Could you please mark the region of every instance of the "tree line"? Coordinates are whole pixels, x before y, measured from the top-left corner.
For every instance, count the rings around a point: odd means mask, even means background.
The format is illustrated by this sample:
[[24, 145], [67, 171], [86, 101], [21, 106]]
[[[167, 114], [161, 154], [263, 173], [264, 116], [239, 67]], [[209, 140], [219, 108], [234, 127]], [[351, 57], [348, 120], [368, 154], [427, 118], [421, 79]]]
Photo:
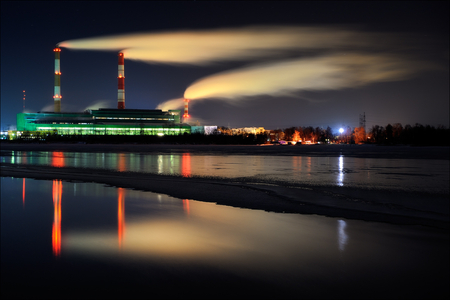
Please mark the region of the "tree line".
[[242, 132], [237, 134], [227, 127], [220, 127], [212, 134], [208, 135], [196, 133], [190, 134], [157, 136], [153, 135], [82, 135], [34, 134], [27, 132], [10, 142], [44, 142], [95, 143], [127, 143], [150, 144], [160, 143], [175, 144], [223, 144], [249, 145], [273, 143], [277, 143], [282, 140], [287, 141], [294, 141], [302, 144], [333, 143], [356, 144], [373, 144], [394, 145], [399, 144], [429, 146], [450, 146], [450, 129], [443, 126], [434, 127], [429, 125], [422, 125], [417, 123], [413, 126], [409, 125], [403, 126], [399, 123], [384, 126], [374, 125], [367, 131], [362, 127], [352, 128], [348, 126], [343, 128], [343, 132], [334, 132], [330, 126], [326, 128], [309, 126], [305, 127], [295, 127], [273, 130], [268, 130], [264, 133], [256, 134]]
[[310, 143], [314, 144], [319, 143], [371, 144], [379, 144], [390, 145], [403, 144], [416, 145], [439, 146], [450, 146], [450, 129], [441, 125], [437, 127], [417, 123], [413, 126], [409, 125], [402, 126], [399, 122], [392, 125], [387, 123], [386, 127], [375, 125], [366, 131], [364, 127], [358, 127], [352, 128], [348, 126], [343, 128], [343, 132], [334, 132], [329, 126], [325, 129], [321, 127], [292, 127], [284, 129], [273, 130], [268, 133], [271, 141], [283, 140], [290, 141], [300, 141], [303, 143]]

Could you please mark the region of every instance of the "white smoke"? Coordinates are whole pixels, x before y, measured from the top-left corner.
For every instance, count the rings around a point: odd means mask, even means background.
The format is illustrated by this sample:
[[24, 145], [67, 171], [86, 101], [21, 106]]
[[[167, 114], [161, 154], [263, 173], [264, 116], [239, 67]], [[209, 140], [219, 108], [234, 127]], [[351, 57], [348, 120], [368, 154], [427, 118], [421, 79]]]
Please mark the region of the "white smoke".
[[[414, 76], [418, 72], [431, 67], [429, 64], [409, 58], [403, 54], [417, 46], [411, 37], [403, 34], [365, 32], [347, 27], [289, 26], [254, 26], [250, 27], [203, 30], [188, 30], [172, 32], [141, 33], [89, 38], [61, 42], [58, 46], [74, 49], [113, 51], [124, 51], [126, 59], [138, 60], [150, 63], [206, 65], [222, 61], [252, 61], [254, 65], [211, 75], [196, 81], [186, 89], [184, 96], [191, 100], [212, 98], [233, 99], [259, 95], [284, 95], [301, 90], [324, 90], [357, 87], [377, 82], [403, 80]], [[157, 105], [161, 109], [179, 109], [183, 107], [183, 99], [172, 99]], [[271, 63], [261, 64], [260, 59], [270, 59]]]
[[174, 99], [171, 99], [157, 105], [156, 109], [160, 109], [164, 111], [171, 110], [169, 109], [173, 110], [184, 109], [184, 99], [182, 98], [178, 98]]
[[254, 26], [250, 27], [207, 30], [128, 34], [63, 41], [58, 46], [73, 49], [112, 51], [124, 51], [126, 59], [140, 60], [152, 63], [181, 64], [190, 64], [203, 65], [218, 61], [241, 60], [246, 60], [283, 54], [287, 51], [330, 49], [338, 50], [360, 48], [379, 48], [395, 38], [392, 36], [384, 35], [382, 39], [375, 33], [369, 34], [349, 29], [333, 27], [267, 26]]
[[115, 108], [113, 107], [117, 106], [117, 101], [107, 100], [99, 100], [97, 101], [96, 101], [85, 108], [84, 107], [83, 111], [88, 110], [96, 110], [100, 108]]
[[426, 68], [425, 64], [408, 60], [394, 55], [353, 53], [345, 53], [309, 58], [303, 58], [286, 61], [282, 61], [269, 64], [255, 65], [246, 68], [236, 69], [211, 75], [192, 83], [186, 90], [184, 96], [188, 99], [223, 98], [232, 99], [241, 99], [245, 97], [260, 95], [289, 95], [292, 91], [307, 90], [322, 90], [339, 89], [363, 86], [375, 82], [403, 80]]

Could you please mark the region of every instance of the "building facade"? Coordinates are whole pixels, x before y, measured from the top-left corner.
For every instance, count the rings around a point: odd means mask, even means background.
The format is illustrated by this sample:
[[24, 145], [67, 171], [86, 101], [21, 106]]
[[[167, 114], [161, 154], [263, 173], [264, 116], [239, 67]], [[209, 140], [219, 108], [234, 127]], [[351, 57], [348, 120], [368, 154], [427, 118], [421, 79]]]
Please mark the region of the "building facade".
[[191, 126], [187, 124], [181, 123], [180, 110], [171, 110], [167, 111], [157, 110], [133, 109], [100, 109], [96, 110], [88, 110], [84, 112], [53, 112], [21, 113], [17, 114], [17, 131], [46, 131], [59, 134], [76, 135], [177, 135], [187, 133], [191, 133]]

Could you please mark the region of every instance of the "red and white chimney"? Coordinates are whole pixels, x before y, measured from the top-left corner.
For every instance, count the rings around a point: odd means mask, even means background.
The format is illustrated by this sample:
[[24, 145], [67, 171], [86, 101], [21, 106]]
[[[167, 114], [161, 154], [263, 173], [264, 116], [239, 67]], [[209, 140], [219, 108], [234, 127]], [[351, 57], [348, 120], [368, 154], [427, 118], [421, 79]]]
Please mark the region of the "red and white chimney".
[[54, 101], [54, 112], [61, 112], [61, 93], [60, 78], [61, 74], [60, 69], [60, 54], [61, 50], [58, 46], [52, 50], [55, 52], [55, 71], [54, 92], [54, 97], [53, 95]]
[[124, 72], [124, 55], [121, 51], [118, 55], [118, 109], [125, 109], [125, 99], [124, 80], [125, 79]]
[[190, 118], [189, 114], [188, 113], [188, 107], [189, 99], [184, 99], [184, 113], [183, 118]]

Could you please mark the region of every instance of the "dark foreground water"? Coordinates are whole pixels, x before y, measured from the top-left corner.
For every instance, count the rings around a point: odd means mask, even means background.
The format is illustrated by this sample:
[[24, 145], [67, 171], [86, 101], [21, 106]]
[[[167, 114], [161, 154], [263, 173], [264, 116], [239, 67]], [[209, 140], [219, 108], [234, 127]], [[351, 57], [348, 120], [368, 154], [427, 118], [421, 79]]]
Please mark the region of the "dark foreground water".
[[418, 226], [403, 226], [309, 215], [273, 213], [228, 207], [186, 199], [179, 199], [159, 194], [104, 186], [97, 184], [1, 177], [1, 297], [48, 298], [119, 298], [124, 299], [147, 298], [232, 298], [236, 299], [291, 298], [420, 298], [447, 298], [449, 294], [449, 233]]

